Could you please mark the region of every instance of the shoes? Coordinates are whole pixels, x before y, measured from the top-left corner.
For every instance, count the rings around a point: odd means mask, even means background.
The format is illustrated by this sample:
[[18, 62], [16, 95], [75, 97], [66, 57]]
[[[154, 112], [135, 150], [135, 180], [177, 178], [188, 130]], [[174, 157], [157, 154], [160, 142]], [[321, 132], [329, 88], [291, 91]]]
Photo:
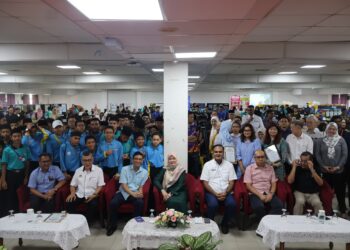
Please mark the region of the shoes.
[[112, 227], [108, 227], [107, 230], [106, 235], [109, 236], [113, 235], [113, 234], [117, 228], [116, 226], [110, 226]]
[[222, 234], [228, 234], [229, 230], [229, 229], [228, 225], [224, 224], [221, 224], [221, 230]]

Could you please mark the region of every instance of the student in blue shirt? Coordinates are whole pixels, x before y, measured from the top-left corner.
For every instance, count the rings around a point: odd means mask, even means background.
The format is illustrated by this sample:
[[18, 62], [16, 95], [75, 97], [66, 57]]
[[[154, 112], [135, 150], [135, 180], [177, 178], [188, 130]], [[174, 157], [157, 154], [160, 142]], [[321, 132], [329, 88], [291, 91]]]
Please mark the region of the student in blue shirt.
[[22, 138], [22, 144], [27, 146], [30, 150], [31, 154], [30, 165], [29, 174], [36, 168], [38, 167], [38, 163], [39, 155], [43, 153], [45, 141], [47, 140], [48, 136], [48, 135], [45, 130], [35, 124], [31, 124], [25, 134]]
[[126, 166], [130, 164], [130, 159], [129, 157], [131, 149], [134, 146], [132, 132], [131, 128], [126, 126], [122, 129], [121, 134], [118, 139], [118, 141], [122, 144], [123, 148], [123, 166]]
[[67, 124], [67, 128], [63, 135], [63, 137], [64, 137], [66, 141], [70, 140], [71, 133], [75, 130], [76, 117], [73, 115], [72, 115], [68, 117]]
[[55, 206], [55, 195], [59, 188], [65, 184], [65, 178], [59, 167], [51, 165], [51, 157], [48, 153], [44, 153], [39, 156], [39, 167], [34, 170], [31, 174], [29, 179], [28, 186], [30, 189], [30, 205], [35, 211], [40, 210], [46, 213], [53, 213]]
[[143, 160], [143, 154], [140, 152], [135, 152], [132, 165], [126, 166], [122, 169], [120, 178], [119, 182], [121, 185], [118, 192], [114, 195], [111, 201], [109, 210], [110, 212], [110, 219], [109, 224], [107, 228], [107, 236], [111, 236], [117, 228], [118, 212], [117, 214], [118, 209], [122, 204], [127, 203], [132, 203], [134, 206], [134, 217], [141, 216], [142, 214], [144, 204], [143, 195], [143, 186], [146, 182], [148, 178], [148, 174], [146, 170], [141, 167]]
[[70, 135], [70, 140], [60, 146], [60, 167], [66, 178], [66, 181], [70, 181], [74, 174], [76, 170], [77, 169], [81, 166], [80, 155], [80, 148], [79, 144], [80, 140], [80, 134], [79, 132], [73, 131]]
[[53, 129], [54, 133], [50, 135], [46, 143], [46, 152], [51, 155], [52, 162], [54, 166], [56, 166], [60, 167], [60, 149], [61, 145], [65, 143], [66, 141], [64, 137], [63, 136], [63, 125], [62, 121], [58, 120], [55, 120], [52, 124]]
[[132, 165], [132, 160], [134, 155], [136, 152], [140, 152], [144, 155], [144, 159], [142, 165], [143, 168], [148, 171], [148, 158], [146, 152], [145, 139], [145, 135], [144, 137], [143, 133], [136, 133], [134, 137], [135, 137], [135, 146], [131, 149], [130, 154], [131, 163]]
[[97, 144], [99, 144], [102, 139], [103, 138], [101, 138], [103, 134], [100, 130], [100, 125], [101, 127], [100, 120], [97, 118], [92, 118], [89, 120], [88, 127], [88, 132], [87, 134], [95, 137]]
[[146, 150], [146, 155], [147, 155], [150, 166], [150, 175], [152, 182], [155, 177], [162, 169], [164, 165], [164, 149], [162, 144], [161, 146], [161, 138], [160, 134], [156, 132], [157, 133], [152, 134], [152, 145], [147, 147]]
[[237, 175], [238, 180], [243, 174], [244, 176], [245, 169], [250, 165], [255, 162], [254, 156], [256, 151], [261, 149], [261, 144], [260, 140], [256, 138], [254, 129], [252, 125], [248, 123], [242, 126], [241, 131], [241, 139], [237, 145], [237, 158], [238, 162]]
[[9, 125], [5, 124], [0, 126], [0, 136], [3, 141], [5, 145], [9, 145], [10, 144], [11, 134], [11, 129]]
[[0, 218], [1, 218], [6, 215], [7, 211], [6, 210], [6, 205], [5, 192], [1, 187], [1, 180], [2, 162], [2, 154], [5, 147], [5, 145], [4, 141], [0, 138], [0, 202], [2, 205], [0, 207]]
[[18, 128], [11, 130], [11, 145], [10, 145], [4, 149], [2, 157], [2, 169], [1, 182], [2, 190], [6, 190], [7, 211], [12, 209], [13, 210], [18, 211], [18, 201], [16, 192], [19, 186], [23, 184], [27, 184], [28, 180], [29, 165], [30, 155], [30, 151], [27, 146], [21, 144], [22, 135], [22, 131]]
[[75, 124], [75, 131], [76, 131], [80, 133], [81, 133], [80, 140], [80, 144], [81, 150], [84, 150], [86, 148], [85, 141], [85, 140], [87, 136], [87, 134], [85, 130], [85, 125], [84, 121], [80, 120], [77, 120]]
[[81, 153], [81, 159], [84, 152], [89, 152], [92, 154], [93, 158], [93, 164], [99, 166], [100, 166], [102, 161], [104, 160], [104, 156], [98, 150], [96, 141], [95, 137], [91, 136], [86, 136], [85, 141], [85, 148]]
[[98, 147], [98, 150], [99, 154], [103, 155], [104, 158], [100, 164], [103, 169], [104, 173], [109, 176], [110, 179], [118, 173], [120, 173], [123, 167], [123, 148], [120, 142], [114, 139], [114, 131], [112, 127], [108, 126], [104, 129], [105, 139], [101, 141]]

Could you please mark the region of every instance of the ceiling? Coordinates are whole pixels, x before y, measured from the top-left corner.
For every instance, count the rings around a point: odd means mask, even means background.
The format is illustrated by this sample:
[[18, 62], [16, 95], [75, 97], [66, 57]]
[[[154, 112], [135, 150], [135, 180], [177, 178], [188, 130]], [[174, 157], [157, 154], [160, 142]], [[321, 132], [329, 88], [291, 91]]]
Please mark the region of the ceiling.
[[[46, 93], [58, 89], [103, 89], [162, 90], [162, 73], [154, 73], [150, 70], [155, 67], [162, 67], [163, 63], [175, 60], [173, 52], [218, 51], [217, 57], [210, 60], [189, 60], [189, 75], [200, 75], [194, 91], [222, 91], [238, 89], [295, 88], [347, 88], [350, 83], [350, 0], [175, 0], [160, 0], [166, 21], [103, 21], [93, 22], [85, 17], [65, 0], [0, 0], [0, 72], [7, 72], [7, 76], [0, 76], [0, 92], [29, 92]], [[78, 70], [60, 70], [55, 65], [73, 63], [83, 67]], [[299, 69], [303, 64], [326, 64], [327, 68], [317, 69]], [[83, 76], [82, 71], [99, 71], [103, 74], [99, 76]], [[281, 71], [297, 71], [298, 75], [286, 76], [276, 75]], [[115, 41], [122, 46], [115, 46]]]

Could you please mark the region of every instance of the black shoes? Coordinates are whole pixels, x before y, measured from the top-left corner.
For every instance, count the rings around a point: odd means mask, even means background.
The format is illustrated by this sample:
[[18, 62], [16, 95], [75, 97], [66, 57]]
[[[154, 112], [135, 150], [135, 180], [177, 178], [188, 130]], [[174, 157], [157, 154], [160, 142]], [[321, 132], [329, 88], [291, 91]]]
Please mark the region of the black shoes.
[[221, 224], [221, 230], [222, 234], [228, 234], [229, 230], [229, 228], [227, 224]]
[[110, 226], [112, 227], [108, 227], [107, 230], [106, 235], [109, 236], [113, 235], [113, 234], [117, 228], [116, 226]]

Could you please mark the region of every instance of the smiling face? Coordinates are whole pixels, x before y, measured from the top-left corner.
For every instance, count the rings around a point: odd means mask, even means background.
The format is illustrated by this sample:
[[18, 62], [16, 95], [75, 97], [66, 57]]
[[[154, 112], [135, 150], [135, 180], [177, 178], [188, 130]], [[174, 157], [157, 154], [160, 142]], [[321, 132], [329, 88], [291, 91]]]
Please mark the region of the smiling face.
[[223, 159], [223, 153], [224, 151], [222, 146], [215, 146], [213, 149], [213, 154], [215, 161], [221, 162]]
[[335, 136], [337, 132], [337, 128], [334, 126], [332, 125], [331, 124], [327, 130], [327, 136], [329, 137], [333, 137]]

